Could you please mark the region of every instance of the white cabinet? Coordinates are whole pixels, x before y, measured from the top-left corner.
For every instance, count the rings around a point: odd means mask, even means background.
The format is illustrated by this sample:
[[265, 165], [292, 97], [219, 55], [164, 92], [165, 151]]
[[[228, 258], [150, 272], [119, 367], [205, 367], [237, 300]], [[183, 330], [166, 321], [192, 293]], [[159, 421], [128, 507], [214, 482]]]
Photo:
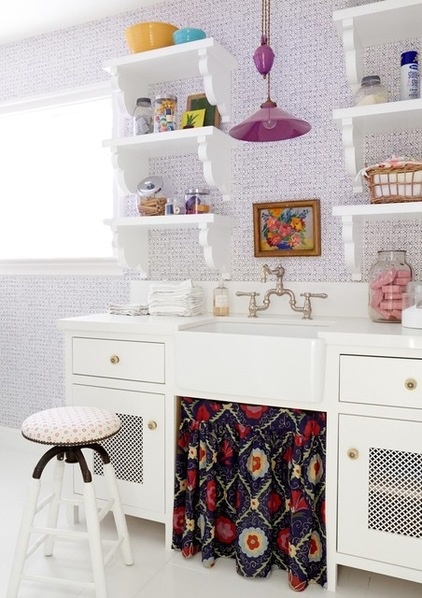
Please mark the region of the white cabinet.
[[[349, 566], [422, 583], [422, 562], [420, 558], [422, 531], [422, 350], [396, 349], [387, 346], [382, 350], [355, 345], [352, 352], [340, 346], [328, 347], [327, 365], [332, 374], [326, 385], [327, 399], [332, 402], [331, 423], [327, 453], [329, 468], [327, 475], [327, 505], [331, 504], [336, 515], [327, 507], [329, 543], [336, 548], [331, 553], [329, 580], [332, 589], [336, 574], [332, 564]], [[389, 344], [386, 336], [384, 344]]]
[[[347, 76], [350, 86], [355, 90], [358, 86], [362, 77], [363, 52], [366, 47], [399, 40], [405, 40], [421, 36], [420, 24], [422, 17], [422, 0], [384, 0], [380, 2], [367, 4], [357, 7], [334, 12], [333, 19], [342, 40], [345, 54]], [[345, 154], [346, 170], [354, 182], [354, 192], [362, 192], [362, 183], [356, 181], [356, 175], [364, 165], [362, 156], [364, 136], [372, 133], [414, 130], [422, 115], [422, 99], [354, 107], [334, 110], [333, 117], [341, 129]]]
[[[131, 114], [137, 97], [148, 96], [149, 84], [201, 75], [208, 102], [218, 107], [222, 122], [227, 122], [230, 116], [231, 72], [237, 65], [236, 59], [211, 37], [198, 41], [130, 55], [105, 62], [104, 67], [111, 75], [113, 88], [120, 111]], [[105, 141], [104, 145], [110, 148], [119, 188], [124, 194], [135, 193], [137, 184], [148, 175], [148, 158], [196, 154], [201, 162], [205, 181], [211, 187], [217, 188], [225, 200], [230, 199], [231, 187], [231, 153], [237, 142], [228, 135], [213, 126], [128, 137], [118, 137]], [[204, 250], [205, 261], [209, 267], [227, 274], [230, 258], [231, 218], [211, 215], [212, 219], [204, 220], [165, 219], [146, 222], [147, 218], [130, 219], [127, 228], [121, 220], [108, 222], [114, 231], [114, 245], [124, 266], [139, 270], [142, 278], [147, 276], [148, 262], [148, 230], [155, 228], [170, 228], [178, 224], [180, 228], [197, 225], [200, 230], [200, 242]], [[113, 127], [116, 135], [119, 129], [116, 122]], [[221, 248], [227, 251], [224, 259]]]
[[422, 529], [422, 445], [421, 441], [422, 423], [416, 422], [348, 415], [339, 415], [338, 542], [337, 550], [341, 553], [396, 566], [417, 571], [422, 575], [421, 549]]
[[[125, 320], [122, 325], [125, 332], [107, 330], [107, 326], [96, 327], [94, 323], [81, 328], [76, 318], [75, 323], [67, 324], [65, 329], [66, 365], [66, 403], [72, 405], [90, 405], [110, 410], [120, 417], [122, 424], [120, 432], [103, 443], [109, 454], [115, 469], [124, 510], [127, 514], [164, 523], [166, 530], [166, 545], [170, 547], [172, 530], [172, 510], [174, 467], [173, 460], [169, 454], [173, 455], [175, 403], [171, 365], [171, 336], [134, 334]], [[107, 499], [101, 462], [88, 451], [86, 457], [89, 461], [94, 474], [97, 495], [101, 499]], [[76, 474], [70, 482], [69, 495], [82, 493], [81, 477]]]

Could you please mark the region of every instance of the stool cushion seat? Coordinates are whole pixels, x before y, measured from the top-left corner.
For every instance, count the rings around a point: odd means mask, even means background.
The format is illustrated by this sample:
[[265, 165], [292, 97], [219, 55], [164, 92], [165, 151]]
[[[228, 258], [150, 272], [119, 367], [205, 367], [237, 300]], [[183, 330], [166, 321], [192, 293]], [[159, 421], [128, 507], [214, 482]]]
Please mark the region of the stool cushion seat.
[[63, 446], [73, 446], [98, 442], [114, 435], [120, 430], [121, 422], [117, 415], [106, 410], [89, 406], [66, 406], [41, 411], [31, 415], [22, 423], [21, 430], [23, 436], [29, 440], [43, 444]]

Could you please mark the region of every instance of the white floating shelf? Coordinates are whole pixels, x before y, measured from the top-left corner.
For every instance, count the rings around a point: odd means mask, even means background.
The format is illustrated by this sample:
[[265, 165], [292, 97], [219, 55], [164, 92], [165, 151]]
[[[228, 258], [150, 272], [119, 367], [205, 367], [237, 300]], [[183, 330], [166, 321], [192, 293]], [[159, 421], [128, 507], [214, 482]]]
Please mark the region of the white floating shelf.
[[345, 260], [346, 266], [352, 275], [352, 279], [357, 281], [361, 280], [362, 236], [364, 223], [368, 221], [393, 220], [414, 220], [422, 221], [422, 202], [409, 202], [403, 203], [337, 206], [333, 207], [333, 215], [342, 217], [342, 232], [345, 254]]
[[149, 230], [195, 228], [199, 230], [199, 243], [203, 249], [205, 261], [208, 267], [224, 274], [225, 278], [229, 278], [231, 259], [231, 233], [233, 222], [231, 217], [211, 213], [212, 214], [141, 217], [129, 217], [103, 221], [113, 230], [113, 244], [118, 253], [119, 259], [123, 266], [139, 270], [141, 278], [147, 278], [148, 272], [148, 240]]
[[346, 171], [354, 180], [354, 192], [362, 192], [362, 182], [355, 180], [357, 174], [363, 166], [363, 144], [365, 135], [386, 132], [396, 132], [408, 130], [414, 130], [422, 127], [422, 99], [416, 99], [364, 106], [359, 106], [333, 110], [333, 118], [342, 130], [342, 137], [345, 154]]
[[208, 185], [218, 188], [222, 194], [224, 201], [230, 199], [231, 185], [231, 151], [236, 145], [236, 141], [220, 130], [212, 126], [202, 127], [107, 140], [103, 142], [103, 146], [111, 148], [113, 155], [113, 165], [116, 171], [118, 183], [124, 193], [135, 193], [137, 184], [148, 175], [148, 158], [168, 156], [175, 156], [196, 153], [203, 166], [204, 178]]
[[348, 80], [353, 89], [358, 89], [363, 73], [363, 49], [369, 46], [421, 37], [422, 7], [422, 0], [384, 0], [356, 7], [333, 12], [334, 23], [342, 39], [346, 57], [346, 67]]
[[103, 66], [112, 76], [113, 87], [116, 91], [120, 91], [119, 96], [120, 107], [125, 109], [128, 114], [132, 113], [137, 97], [148, 96], [148, 88], [150, 84], [198, 76], [203, 76], [204, 89], [209, 102], [217, 106], [223, 122], [229, 121], [230, 115], [230, 74], [237, 66], [237, 59], [211, 37], [205, 39], [129, 55], [121, 58], [106, 61]]

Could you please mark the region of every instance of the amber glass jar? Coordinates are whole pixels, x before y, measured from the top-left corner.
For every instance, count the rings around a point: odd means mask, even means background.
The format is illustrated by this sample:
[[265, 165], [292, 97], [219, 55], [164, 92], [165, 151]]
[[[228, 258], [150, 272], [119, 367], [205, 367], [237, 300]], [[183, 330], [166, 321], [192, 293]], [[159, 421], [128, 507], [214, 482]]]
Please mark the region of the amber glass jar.
[[369, 317], [375, 322], [401, 322], [402, 311], [403, 307], [403, 294], [406, 289], [406, 285], [412, 280], [412, 270], [410, 266], [406, 261], [406, 251], [402, 250], [390, 250], [386, 251], [378, 251], [378, 258], [369, 271]]

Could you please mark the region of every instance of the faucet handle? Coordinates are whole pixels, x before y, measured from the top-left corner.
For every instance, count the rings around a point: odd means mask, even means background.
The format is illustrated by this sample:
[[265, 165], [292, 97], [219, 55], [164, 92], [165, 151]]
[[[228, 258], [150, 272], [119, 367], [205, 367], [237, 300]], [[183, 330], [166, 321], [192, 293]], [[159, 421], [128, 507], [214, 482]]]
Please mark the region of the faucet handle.
[[257, 317], [257, 310], [256, 297], [260, 295], [260, 293], [255, 291], [249, 292], [238, 291], [234, 294], [237, 296], [248, 296], [250, 297], [249, 306], [249, 313], [248, 317]]
[[303, 318], [301, 319], [312, 319], [312, 308], [310, 298], [326, 298], [329, 296], [325, 293], [314, 293], [307, 292], [303, 293], [300, 293], [300, 296], [305, 298], [303, 308]]

